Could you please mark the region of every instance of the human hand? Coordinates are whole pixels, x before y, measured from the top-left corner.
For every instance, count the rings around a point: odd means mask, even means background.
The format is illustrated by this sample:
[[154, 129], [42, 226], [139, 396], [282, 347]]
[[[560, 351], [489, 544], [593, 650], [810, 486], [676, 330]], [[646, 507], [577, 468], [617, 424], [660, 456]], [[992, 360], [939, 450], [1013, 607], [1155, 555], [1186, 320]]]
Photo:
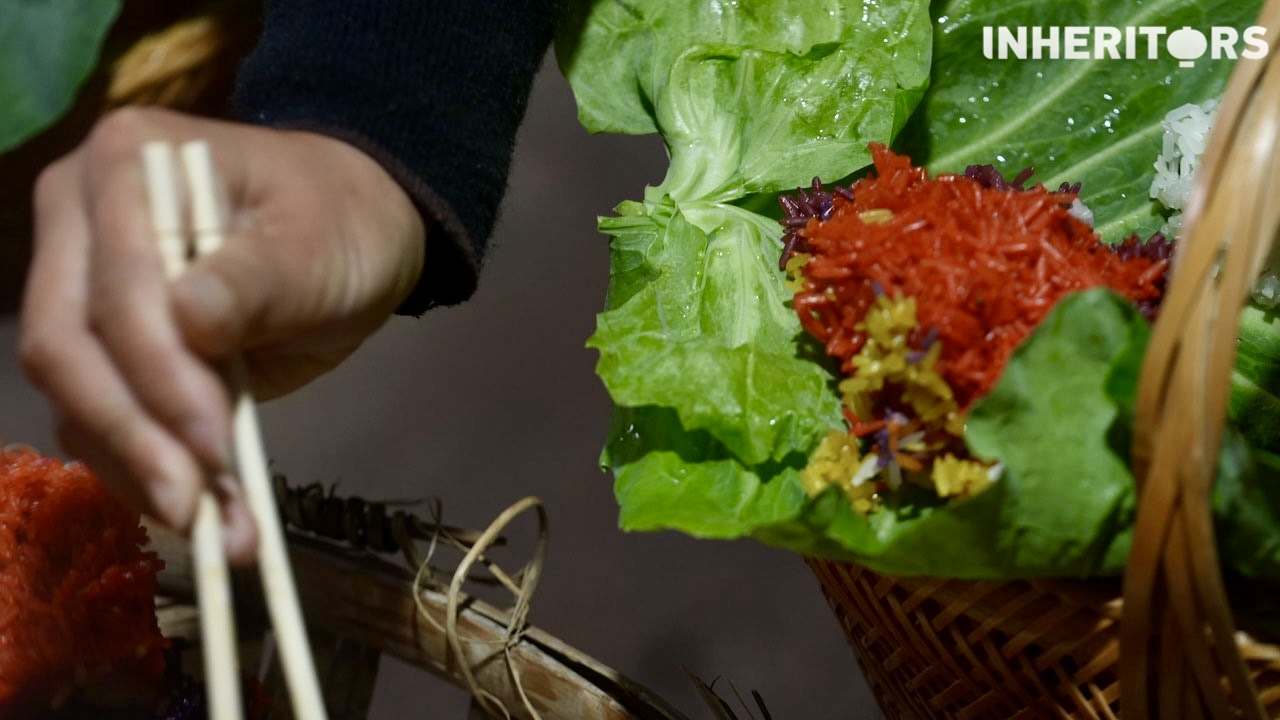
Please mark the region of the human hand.
[[[223, 495], [224, 538], [228, 558], [241, 564], [251, 559], [256, 542], [255, 528], [231, 470], [231, 399], [215, 364], [241, 353], [256, 397], [264, 400], [292, 391], [339, 364], [387, 319], [414, 286], [423, 264], [425, 226], [408, 196], [376, 162], [352, 146], [327, 136], [208, 120], [156, 109], [127, 109], [104, 118], [80, 147], [48, 168], [38, 180], [35, 195], [35, 249], [23, 306], [20, 351], [24, 371], [51, 403], [62, 448], [92, 467], [121, 499], [182, 533], [190, 529], [202, 484], [212, 477]], [[207, 141], [225, 194], [227, 238], [221, 251], [194, 260], [180, 278], [167, 282], [152, 229], [141, 163], [141, 147], [148, 141], [184, 142], [195, 138]]]

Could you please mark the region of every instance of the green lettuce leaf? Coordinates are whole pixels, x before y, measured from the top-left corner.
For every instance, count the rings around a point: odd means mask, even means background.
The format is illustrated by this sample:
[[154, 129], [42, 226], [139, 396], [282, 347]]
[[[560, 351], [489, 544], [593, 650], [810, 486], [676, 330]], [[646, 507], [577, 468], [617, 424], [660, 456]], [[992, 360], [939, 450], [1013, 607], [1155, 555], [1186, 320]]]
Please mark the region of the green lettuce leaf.
[[622, 217], [601, 220], [601, 229], [613, 237], [608, 309], [598, 317], [597, 331], [587, 344], [601, 353], [597, 368], [615, 403], [628, 407], [655, 406], [672, 408], [685, 428], [705, 431], [749, 465], [781, 459], [794, 452], [807, 452], [827, 430], [840, 424], [839, 402], [830, 385], [832, 378], [823, 366], [801, 356], [797, 340], [801, 330], [777, 271], [777, 223], [739, 208], [711, 203], [677, 204], [668, 197], [648, 211], [638, 202], [621, 206]]
[[888, 3], [827, 0], [775, 0], [740, 4], [711, 0], [582, 0], [572, 3], [556, 45], [559, 61], [577, 96], [581, 122], [590, 130], [635, 133], [662, 132], [673, 163], [659, 193], [681, 200], [730, 201], [751, 193], [776, 191], [807, 183], [813, 176], [840, 177], [868, 163], [867, 142], [889, 142], [907, 120], [927, 85], [930, 48], [929, 4], [921, 0]]
[[0, 107], [6, 108], [0, 115], [0, 152], [12, 148], [51, 124], [69, 108], [80, 86], [96, 65], [102, 42], [120, 9], [121, 0], [10, 0], [0, 5]]
[[1001, 522], [1008, 528], [999, 541], [1012, 569], [1041, 564], [1067, 576], [1116, 571], [1120, 568], [1103, 564], [1105, 558], [1123, 559], [1124, 551], [1107, 552], [1132, 519], [1133, 481], [1127, 465], [1128, 435], [1119, 424], [1132, 400], [1133, 382], [1125, 383], [1126, 397], [1116, 397], [1114, 376], [1136, 377], [1149, 334], [1148, 324], [1128, 302], [1106, 290], [1092, 290], [1065, 298], [1014, 354], [993, 391], [975, 405], [966, 426], [966, 442], [976, 455], [1004, 463], [1005, 482], [1015, 487], [1000, 508]]
[[617, 408], [611, 439], [604, 452], [604, 463], [616, 469], [615, 493], [621, 509], [620, 524], [631, 531], [677, 528], [702, 538], [735, 538], [750, 534], [754, 529], [794, 518], [807, 502], [796, 475], [806, 460], [802, 455], [790, 458], [790, 464], [768, 463], [757, 468], [747, 467], [706, 431], [687, 431], [669, 407]]
[[1096, 225], [1105, 240], [1116, 242], [1135, 232], [1145, 238], [1162, 226], [1163, 218], [1148, 192], [1162, 138], [1161, 120], [1168, 111], [1184, 103], [1199, 103], [1220, 95], [1234, 63], [1202, 57], [1193, 68], [1183, 68], [1162, 48], [1159, 59], [1145, 59], [1146, 44], [1141, 38], [1136, 60], [988, 59], [983, 56], [983, 27], [1147, 26], [1208, 28], [1215, 26], [1247, 27], [1256, 18], [1260, 2], [1157, 0], [1141, 3], [1089, 0], [1014, 4], [999, 0], [947, 0], [937, 4], [932, 87], [899, 140], [899, 147], [933, 172], [962, 172], [967, 164], [995, 164], [1009, 176], [1030, 165], [1040, 169], [1035, 178], [1052, 188], [1063, 182], [1083, 182], [1082, 199], [1095, 212]]

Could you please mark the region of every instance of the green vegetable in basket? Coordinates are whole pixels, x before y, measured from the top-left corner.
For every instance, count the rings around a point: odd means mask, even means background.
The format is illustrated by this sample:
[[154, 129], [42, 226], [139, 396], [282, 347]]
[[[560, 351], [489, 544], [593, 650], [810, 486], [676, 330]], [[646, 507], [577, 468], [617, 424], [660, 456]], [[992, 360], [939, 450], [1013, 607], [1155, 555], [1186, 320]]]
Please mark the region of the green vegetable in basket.
[[[611, 288], [590, 345], [600, 353], [598, 371], [618, 409], [603, 461], [614, 473], [624, 529], [675, 529], [703, 538], [751, 537], [800, 552], [859, 561], [881, 571], [958, 577], [1075, 576], [1117, 573], [1124, 562], [1134, 500], [1127, 462], [1130, 410], [1149, 323], [1131, 304], [1105, 289], [1070, 295], [1056, 305], [1009, 359], [996, 385], [967, 409], [962, 454], [997, 478], [966, 497], [940, 498], [937, 488], [906, 483], [859, 507], [838, 489], [806, 493], [806, 471], [830, 432], [849, 428], [836, 363], [803, 332], [786, 283], [802, 262], [782, 270], [776, 194], [807, 184], [814, 175], [830, 180], [852, 176], [868, 165], [870, 142], [890, 144], [933, 172], [962, 172], [970, 165], [994, 164], [1008, 175], [1033, 164], [1047, 189], [1078, 181], [1099, 233], [1109, 242], [1151, 235], [1166, 219], [1148, 193], [1167, 109], [1220, 95], [1232, 63], [1208, 58], [1182, 69], [1176, 59], [992, 60], [983, 55], [984, 27], [1069, 26], [1246, 27], [1256, 14], [1256, 3], [1174, 1], [1141, 5], [1101, 2], [1007, 4], [990, 0], [873, 3], [680, 0], [575, 2], [556, 50], [580, 104], [580, 118], [591, 131], [661, 132], [672, 160], [665, 180], [599, 223], [611, 242]], [[1257, 539], [1280, 536], [1280, 500], [1258, 482], [1277, 475], [1275, 458], [1254, 448], [1280, 425], [1280, 330], [1269, 316], [1247, 311], [1232, 409], [1251, 442], [1229, 433], [1219, 480], [1220, 530], [1228, 564], [1241, 572], [1280, 575], [1280, 547]], [[906, 341], [918, 362], [927, 350], [923, 329]]]

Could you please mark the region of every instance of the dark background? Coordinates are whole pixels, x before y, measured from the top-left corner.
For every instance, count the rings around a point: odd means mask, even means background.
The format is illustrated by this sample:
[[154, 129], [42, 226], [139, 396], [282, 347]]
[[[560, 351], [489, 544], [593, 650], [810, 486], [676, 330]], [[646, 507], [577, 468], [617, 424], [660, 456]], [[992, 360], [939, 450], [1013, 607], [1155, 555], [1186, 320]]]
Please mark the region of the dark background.
[[[551, 510], [551, 551], [548, 568], [533, 604], [532, 623], [653, 689], [692, 718], [709, 718], [680, 669], [683, 665], [706, 679], [723, 676], [743, 691], [759, 689], [777, 720], [865, 717], [877, 715], [844, 638], [814, 579], [799, 557], [752, 543], [697, 541], [671, 533], [631, 535], [618, 531], [610, 479], [595, 464], [608, 426], [609, 400], [593, 372], [595, 354], [583, 348], [603, 300], [608, 274], [606, 240], [595, 232], [595, 218], [625, 199], [639, 199], [645, 184], [661, 180], [666, 156], [657, 138], [590, 137], [577, 125], [571, 93], [549, 59], [535, 89], [489, 265], [476, 298], [462, 307], [434, 311], [421, 320], [396, 318], [340, 369], [289, 398], [264, 406], [263, 424], [274, 465], [297, 482], [340, 483], [338, 490], [380, 500], [440, 496], [449, 521], [479, 527], [521, 496], [539, 495]], [[0, 442], [22, 442], [53, 452], [47, 411], [17, 370], [15, 319], [0, 317]], [[464, 693], [396, 661], [386, 661], [371, 718], [465, 717]]]

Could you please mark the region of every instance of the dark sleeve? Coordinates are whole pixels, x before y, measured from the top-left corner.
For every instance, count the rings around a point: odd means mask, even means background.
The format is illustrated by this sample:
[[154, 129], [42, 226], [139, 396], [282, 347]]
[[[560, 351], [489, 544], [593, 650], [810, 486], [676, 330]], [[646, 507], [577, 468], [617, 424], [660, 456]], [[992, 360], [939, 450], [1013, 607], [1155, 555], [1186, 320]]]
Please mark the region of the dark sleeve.
[[428, 230], [425, 267], [416, 289], [399, 312], [416, 315], [435, 305], [459, 303], [471, 295], [506, 185], [516, 131], [524, 113], [532, 81], [552, 36], [562, 0], [267, 0], [263, 39], [241, 68], [235, 95], [236, 109], [243, 120], [272, 127], [316, 131], [347, 141], [375, 159], [403, 186], [423, 214]]

